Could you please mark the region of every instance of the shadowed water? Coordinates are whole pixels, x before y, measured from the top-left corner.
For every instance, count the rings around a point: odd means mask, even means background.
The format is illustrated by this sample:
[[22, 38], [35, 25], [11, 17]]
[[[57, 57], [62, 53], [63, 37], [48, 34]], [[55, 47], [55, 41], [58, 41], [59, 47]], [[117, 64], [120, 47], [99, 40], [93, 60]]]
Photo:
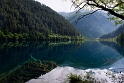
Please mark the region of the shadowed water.
[[0, 46], [0, 63], [1, 67], [0, 70], [0, 74], [2, 74], [11, 70], [21, 64], [25, 63], [26, 61], [33, 60], [49, 61], [53, 61], [59, 65], [57, 66], [65, 67], [63, 66], [67, 66], [82, 69], [86, 69], [93, 68], [91, 69], [98, 68], [106, 68], [123, 58], [124, 49], [114, 43], [98, 42], [94, 41], [91, 41], [87, 42], [49, 42], [23, 42], [19, 43], [19, 42], [14, 43], [10, 42], [6, 43], [1, 43]]

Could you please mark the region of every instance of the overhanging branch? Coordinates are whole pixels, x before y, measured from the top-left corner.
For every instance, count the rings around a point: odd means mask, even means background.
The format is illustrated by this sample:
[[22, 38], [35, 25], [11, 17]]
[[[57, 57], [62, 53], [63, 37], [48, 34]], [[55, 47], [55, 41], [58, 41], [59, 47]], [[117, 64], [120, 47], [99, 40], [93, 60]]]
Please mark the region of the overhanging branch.
[[[124, 20], [124, 16], [114, 11], [113, 9], [121, 4], [123, 4], [124, 2], [121, 1], [121, 3], [119, 3], [112, 7], [109, 7], [105, 4], [107, 3], [105, 3], [101, 0], [99, 0], [103, 2], [100, 2], [104, 4], [104, 6], [99, 4], [99, 3], [94, 0], [86, 0], [86, 2], [80, 2], [82, 3], [80, 4], [78, 5], [73, 1], [71, 2], [77, 6], [75, 7], [80, 9], [77, 11], [77, 12], [82, 9], [86, 6], [89, 5], [89, 6], [93, 6], [101, 9], [98, 10], [103, 10], [108, 12], [113, 15], [123, 20]], [[78, 21], [79, 20], [85, 16], [90, 15], [88, 14], [93, 14], [91, 13], [84, 15], [80, 17], [79, 17]], [[82, 4], [85, 4], [81, 7], [80, 8], [81, 5]], [[123, 10], [122, 9], [122, 11], [123, 11]], [[95, 11], [94, 10], [94, 12], [95, 12]]]
[[88, 4], [84, 4], [81, 8], [79, 7], [78, 11], [76, 13], [78, 12], [86, 6]]
[[80, 19], [84, 18], [84, 17], [94, 13], [102, 9], [98, 9], [92, 12], [81, 16], [77, 19], [76, 24]]
[[111, 9], [109, 9], [103, 6], [96, 4], [98, 5], [87, 3], [89, 5], [94, 6], [98, 8], [102, 8], [100, 9], [106, 11], [115, 16], [123, 20], [124, 20], [124, 16], [119, 14], [115, 12]]

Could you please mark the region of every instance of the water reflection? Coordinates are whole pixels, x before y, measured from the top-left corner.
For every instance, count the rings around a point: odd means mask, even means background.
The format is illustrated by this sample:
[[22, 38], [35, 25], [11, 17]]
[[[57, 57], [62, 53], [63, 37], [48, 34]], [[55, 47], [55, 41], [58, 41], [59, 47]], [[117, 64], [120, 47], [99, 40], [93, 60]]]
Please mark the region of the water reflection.
[[[124, 71], [121, 71], [121, 73], [114, 72], [110, 70], [106, 69], [87, 69], [85, 70], [73, 68], [73, 67], [66, 66], [64, 67], [57, 67], [48, 73], [44, 74], [46, 75], [42, 75], [37, 79], [32, 79], [26, 82], [27, 83], [42, 83], [40, 82], [45, 83], [70, 83], [68, 77], [70, 74], [71, 72], [74, 76], [75, 75], [79, 76], [83, 79], [81, 80], [85, 80], [90, 79], [88, 80], [93, 79], [95, 79], [91, 82], [80, 82], [83, 83], [123, 83], [124, 77]], [[89, 77], [88, 78], [87, 77], [88, 74]], [[77, 83], [79, 82], [75, 82], [73, 83]], [[86, 79], [84, 78], [87, 78], [87, 79]]]
[[113, 49], [115, 49], [119, 54], [120, 52], [120, 55], [124, 56], [124, 48], [123, 47], [118, 45], [117, 43], [113, 42], [101, 41], [100, 42], [101, 44], [111, 47]]
[[50, 42], [51, 43], [47, 42], [21, 42], [23, 43], [15, 42], [17, 43], [8, 42], [10, 43], [6, 43], [0, 44], [0, 63], [1, 67], [0, 70], [0, 74], [3, 74], [1, 73], [6, 72], [27, 61], [33, 59], [39, 60], [54, 61], [58, 63], [56, 64], [60, 64], [63, 63], [64, 59], [65, 61], [67, 56], [68, 57], [72, 55], [78, 48], [80, 45], [80, 43], [76, 43], [66, 42], [64, 43], [60, 42], [62, 43]]
[[[90, 77], [96, 80], [94, 83], [97, 81], [100, 83], [123, 83], [124, 77], [124, 59], [123, 55], [124, 53], [124, 49], [119, 46], [113, 42], [99, 42], [101, 43], [95, 42], [85, 42], [71, 57], [71, 60], [70, 58], [63, 64], [61, 65], [64, 65], [64, 67], [58, 67], [54, 69], [48, 73], [44, 75], [42, 75], [37, 79], [32, 79], [25, 83], [42, 83], [40, 82], [49, 83], [64, 83], [68, 81], [68, 77], [67, 77], [70, 73], [70, 72], [74, 74], [79, 75], [83, 78], [88, 74], [86, 73], [90, 73]], [[86, 69], [77, 69], [77, 66], [80, 67], [80, 66], [84, 67], [84, 66], [88, 68]], [[93, 62], [92, 63], [92, 64], [89, 63]], [[68, 66], [65, 65], [70, 65]], [[76, 68], [74, 68], [75, 66]], [[105, 45], [107, 46], [104, 46]], [[72, 62], [74, 63], [71, 63]], [[102, 68], [99, 68], [100, 67]], [[91, 68], [93, 69], [90, 69]]]
[[112, 49], [111, 47], [105, 46], [98, 42], [88, 41], [90, 42], [85, 42], [72, 56], [73, 58], [71, 62], [74, 61], [76, 62], [74, 63], [78, 63], [78, 65], [83, 67], [86, 68], [99, 68], [101, 67], [110, 65], [119, 60], [124, 56], [120, 55], [117, 51], [116, 53], [116, 50]]
[[[29, 60], [35, 59], [38, 60], [44, 61], [44, 60], [48, 61], [52, 61], [56, 62], [59, 66], [69, 66], [77, 68], [101, 68], [105, 66], [108, 66], [119, 60], [124, 57], [121, 55], [120, 54], [118, 50], [116, 53], [116, 50], [111, 48], [112, 47], [105, 46], [98, 42], [93, 42], [89, 41], [91, 42], [83, 42], [85, 43], [79, 42], [74, 43], [72, 42], [33, 42], [11, 43], [13, 42], [8, 43], [0, 44], [0, 63], [1, 67], [0, 70], [0, 74], [1, 74], [8, 71], [25, 62]], [[123, 51], [120, 52], [124, 51], [123, 49], [118, 49]]]

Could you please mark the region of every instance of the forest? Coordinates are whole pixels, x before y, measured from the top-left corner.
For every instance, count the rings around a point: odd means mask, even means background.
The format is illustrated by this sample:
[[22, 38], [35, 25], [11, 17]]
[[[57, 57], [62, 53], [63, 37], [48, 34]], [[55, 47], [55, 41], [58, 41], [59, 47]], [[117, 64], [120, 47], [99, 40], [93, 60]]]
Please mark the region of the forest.
[[124, 24], [121, 25], [115, 30], [114, 31], [107, 34], [102, 35], [100, 38], [101, 39], [116, 39], [117, 43], [122, 46], [124, 47]]
[[49, 40], [50, 38], [55, 39], [55, 37], [59, 37], [56, 39], [65, 38], [67, 39], [76, 37], [77, 39], [77, 36], [80, 36], [80, 33], [76, 30], [74, 26], [69, 23], [68, 20], [67, 20], [56, 12], [54, 11], [50, 8], [45, 5], [33, 0], [0, 0], [0, 41], [9, 40], [44, 40]]

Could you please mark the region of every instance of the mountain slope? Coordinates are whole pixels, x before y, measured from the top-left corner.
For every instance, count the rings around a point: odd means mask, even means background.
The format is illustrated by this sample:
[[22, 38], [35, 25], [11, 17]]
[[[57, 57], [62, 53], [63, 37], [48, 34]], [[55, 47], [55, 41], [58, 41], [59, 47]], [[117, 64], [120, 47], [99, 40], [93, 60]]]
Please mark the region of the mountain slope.
[[118, 44], [124, 48], [124, 32], [123, 32], [117, 36], [117, 40]]
[[112, 32], [111, 32], [107, 34], [102, 35], [100, 38], [113, 38], [117, 36], [123, 32], [124, 32], [124, 24], [122, 25]]
[[44, 5], [39, 3], [39, 2], [32, 0], [0, 0], [0, 37], [3, 38], [8, 38], [9, 35], [9, 38], [17, 36], [26, 38], [30, 39], [33, 38], [41, 38], [46, 37], [50, 34], [56, 34], [66, 36], [75, 36], [79, 35], [79, 32], [75, 29], [76, 28], [67, 21], [69, 20], [67, 20], [56, 12], [51, 9], [48, 7]]
[[[113, 22], [109, 21], [105, 15], [102, 14], [104, 13], [98, 12], [97, 12], [93, 14], [86, 16], [78, 21], [76, 25], [77, 18], [79, 18], [79, 16], [84, 15], [87, 13], [88, 13], [88, 11], [84, 11], [82, 12], [78, 12], [76, 15], [74, 11], [72, 15], [72, 13], [67, 16], [67, 13], [65, 17], [71, 22], [69, 23], [72, 23], [78, 30], [81, 34], [83, 34], [84, 37], [91, 38], [95, 38], [99, 37], [104, 34], [114, 30], [116, 27], [115, 27]], [[64, 16], [63, 12], [62, 14], [61, 12], [60, 14]]]

